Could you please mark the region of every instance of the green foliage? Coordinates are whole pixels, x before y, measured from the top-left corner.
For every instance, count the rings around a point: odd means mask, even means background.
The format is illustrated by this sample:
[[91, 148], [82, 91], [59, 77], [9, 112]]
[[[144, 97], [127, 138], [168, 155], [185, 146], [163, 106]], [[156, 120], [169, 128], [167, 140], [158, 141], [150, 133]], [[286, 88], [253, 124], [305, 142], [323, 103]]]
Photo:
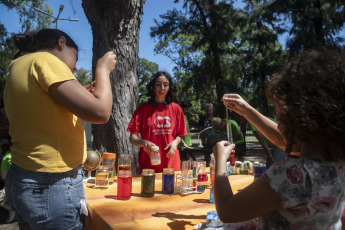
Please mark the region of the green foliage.
[[291, 54], [294, 55], [299, 53], [306, 49], [324, 44], [332, 46], [338, 46], [344, 43], [344, 38], [339, 33], [344, 26], [345, 5], [345, 1], [341, 0], [306, 0], [302, 1], [292, 0], [273, 0], [269, 1], [259, 1], [258, 8], [263, 11], [263, 19], [276, 24], [276, 31], [283, 32], [288, 30], [289, 36], [286, 44]]
[[[340, 46], [345, 43], [339, 32], [344, 27], [345, 2], [341, 0], [308, 0], [304, 1], [290, 0], [241, 0], [246, 6], [242, 9], [234, 8], [234, 0], [183, 0], [183, 9], [180, 11], [173, 9], [160, 16], [161, 21], [155, 20], [156, 26], [151, 28], [151, 37], [156, 38], [158, 42], [154, 52], [166, 55], [176, 64], [174, 74], [178, 82], [179, 91], [178, 95], [180, 100], [188, 100], [197, 105], [202, 105], [207, 102], [213, 103], [216, 107], [215, 114], [224, 114], [224, 107], [220, 101], [220, 99], [224, 93], [238, 93], [247, 98], [252, 105], [266, 115], [273, 116], [273, 107], [268, 101], [265, 95], [266, 84], [270, 81], [272, 74], [278, 71], [288, 58], [293, 56], [308, 48], [321, 44]], [[289, 32], [286, 51], [279, 42], [278, 36]]]
[[157, 63], [151, 62], [148, 60], [144, 58], [139, 58], [138, 72], [139, 92], [139, 104], [141, 104], [148, 101], [147, 91], [146, 87], [152, 75], [159, 71], [159, 67]]
[[[22, 28], [22, 32], [27, 32], [36, 29], [48, 28], [51, 23], [50, 17], [44, 14], [37, 12], [33, 7], [37, 8], [44, 11], [49, 14], [53, 14], [53, 11], [46, 2], [45, 0], [31, 0], [33, 1], [25, 0], [0, 0], [0, 4], [2, 4], [9, 9], [15, 9], [18, 14]], [[6, 79], [8, 75], [8, 68], [10, 63], [17, 52], [18, 51], [11, 37], [13, 35], [8, 33], [4, 25], [0, 23], [0, 98], [2, 99], [3, 95], [3, 91], [5, 86]]]
[[[22, 28], [22, 32], [27, 32], [34, 29], [38, 29], [49, 28], [51, 21], [51, 16], [47, 16], [53, 14], [53, 10], [49, 6], [46, 0], [0, 0], [0, 4], [4, 5], [9, 9], [15, 9], [18, 14]], [[44, 11], [46, 14], [39, 12], [40, 11]]]
[[[243, 16], [240, 11], [233, 8], [232, 1], [184, 0], [183, 11], [173, 9], [160, 16], [162, 23], [155, 20], [156, 26], [151, 28], [151, 36], [159, 39], [155, 52], [167, 55], [177, 66], [175, 73], [177, 79], [183, 82], [178, 86], [184, 92], [189, 92], [187, 88], [192, 88], [190, 93], [196, 95], [195, 100], [191, 102], [198, 104], [203, 104], [207, 102], [212, 102], [216, 108], [225, 110], [220, 101], [220, 99], [224, 93], [229, 91], [238, 92], [237, 76], [230, 74], [229, 70], [227, 57], [236, 52], [236, 48], [233, 44], [238, 38], [238, 31], [243, 22]], [[184, 99], [185, 95], [179, 95], [180, 99]]]
[[92, 82], [92, 78], [91, 71], [89, 70], [83, 69], [85, 68], [81, 68], [77, 70], [74, 73], [74, 74], [76, 77], [79, 83], [84, 86], [88, 85]]

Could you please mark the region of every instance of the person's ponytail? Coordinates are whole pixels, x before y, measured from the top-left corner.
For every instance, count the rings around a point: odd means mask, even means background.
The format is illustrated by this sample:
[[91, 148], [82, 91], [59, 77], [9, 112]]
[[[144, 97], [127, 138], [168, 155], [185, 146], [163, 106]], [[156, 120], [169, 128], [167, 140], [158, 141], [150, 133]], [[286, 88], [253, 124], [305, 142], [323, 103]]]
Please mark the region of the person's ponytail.
[[23, 54], [21, 53], [30, 53], [35, 52], [39, 50], [49, 49], [53, 49], [58, 43], [59, 37], [65, 37], [67, 46], [74, 48], [78, 51], [78, 47], [76, 44], [67, 34], [60, 30], [56, 29], [43, 29], [36, 32], [27, 33], [23, 34], [16, 34], [11, 38], [14, 40], [15, 44], [19, 51], [14, 58], [17, 58]]

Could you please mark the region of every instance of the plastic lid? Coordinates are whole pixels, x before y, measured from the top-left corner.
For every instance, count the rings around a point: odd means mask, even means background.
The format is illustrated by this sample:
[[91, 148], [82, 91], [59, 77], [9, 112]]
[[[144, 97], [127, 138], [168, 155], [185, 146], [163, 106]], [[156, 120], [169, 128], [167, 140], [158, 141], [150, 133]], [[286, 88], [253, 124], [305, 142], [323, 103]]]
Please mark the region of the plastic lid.
[[102, 154], [103, 159], [115, 159], [116, 158], [116, 154], [114, 153], [103, 152], [103, 156]]
[[214, 154], [212, 152], [210, 155], [211, 158], [214, 158]]

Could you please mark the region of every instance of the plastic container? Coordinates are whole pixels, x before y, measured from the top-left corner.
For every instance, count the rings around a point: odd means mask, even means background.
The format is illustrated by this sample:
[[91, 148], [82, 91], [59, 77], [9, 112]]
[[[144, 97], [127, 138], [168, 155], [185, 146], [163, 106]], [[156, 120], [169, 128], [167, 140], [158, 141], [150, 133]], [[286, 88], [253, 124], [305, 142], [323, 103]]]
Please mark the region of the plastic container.
[[212, 187], [214, 185], [215, 173], [215, 160], [213, 152], [211, 155], [210, 166], [210, 173]]
[[103, 165], [114, 165], [115, 167], [115, 162], [116, 154], [114, 153], [103, 152], [102, 159], [103, 159], [102, 164]]
[[150, 158], [151, 160], [151, 165], [159, 165], [161, 164], [161, 160], [159, 146], [152, 146], [153, 152], [152, 150]]
[[144, 169], [142, 170], [141, 181], [141, 196], [144, 197], [153, 197], [155, 193], [155, 171], [152, 169]]
[[214, 189], [215, 188], [211, 187], [210, 192], [210, 203], [215, 203], [214, 198]]
[[162, 179], [162, 193], [167, 194], [173, 194], [174, 192], [174, 181], [175, 177], [174, 170], [173, 168], [163, 168]]

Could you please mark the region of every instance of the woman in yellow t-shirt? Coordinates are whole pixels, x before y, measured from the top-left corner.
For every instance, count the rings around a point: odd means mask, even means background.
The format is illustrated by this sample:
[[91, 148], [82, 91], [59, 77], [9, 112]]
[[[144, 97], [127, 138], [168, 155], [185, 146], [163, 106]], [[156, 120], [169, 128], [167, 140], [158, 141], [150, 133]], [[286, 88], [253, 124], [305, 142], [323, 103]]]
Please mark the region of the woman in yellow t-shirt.
[[4, 99], [5, 107], [10, 124], [10, 134], [12, 138], [12, 164], [6, 179], [6, 193], [9, 204], [16, 213], [18, 223], [21, 228], [42, 229], [52, 228], [57, 229], [82, 229], [84, 215], [87, 211], [83, 185], [82, 165], [86, 158], [86, 148], [85, 133], [80, 118], [90, 123], [101, 124], [106, 123], [109, 119], [112, 107], [112, 94], [109, 76], [116, 63], [114, 52], [108, 52], [97, 62], [95, 74], [95, 83], [85, 87], [78, 83], [73, 73], [76, 69], [76, 62], [78, 58], [78, 47], [72, 39], [65, 33], [56, 29], [44, 29], [34, 33], [18, 34], [13, 37], [15, 43], [19, 51], [28, 53], [12, 61], [9, 68], [9, 72], [4, 93]]

